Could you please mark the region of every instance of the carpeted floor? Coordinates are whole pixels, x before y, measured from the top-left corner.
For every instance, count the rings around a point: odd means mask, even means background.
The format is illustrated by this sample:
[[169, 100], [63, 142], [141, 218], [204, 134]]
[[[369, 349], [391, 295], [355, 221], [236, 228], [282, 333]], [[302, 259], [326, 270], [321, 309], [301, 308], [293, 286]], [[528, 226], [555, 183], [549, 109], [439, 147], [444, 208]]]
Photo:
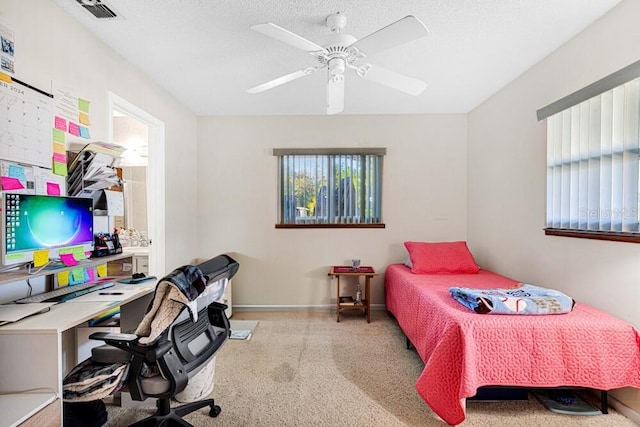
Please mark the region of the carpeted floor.
[[[429, 408], [416, 392], [414, 383], [424, 366], [415, 351], [405, 349], [405, 340], [395, 321], [383, 311], [373, 311], [370, 325], [358, 312], [345, 313], [337, 324], [334, 312], [234, 312], [234, 320], [259, 320], [250, 340], [229, 340], [217, 354], [214, 397], [223, 410], [217, 418], [209, 418], [206, 408], [184, 418], [195, 426], [386, 426], [447, 426]], [[527, 401], [467, 402], [467, 418], [462, 426], [518, 426], [573, 427], [584, 426], [613, 427], [636, 426], [633, 422], [611, 409], [609, 415], [587, 416], [562, 415], [549, 412], [533, 396]], [[152, 413], [150, 409], [124, 409], [109, 406], [108, 427], [125, 426]]]

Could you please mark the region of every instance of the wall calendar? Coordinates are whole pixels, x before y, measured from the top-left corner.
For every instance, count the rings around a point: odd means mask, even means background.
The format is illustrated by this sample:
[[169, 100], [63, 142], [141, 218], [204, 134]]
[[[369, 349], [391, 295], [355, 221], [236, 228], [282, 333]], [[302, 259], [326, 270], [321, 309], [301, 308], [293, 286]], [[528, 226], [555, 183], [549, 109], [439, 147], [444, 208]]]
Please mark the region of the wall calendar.
[[14, 79], [11, 83], [0, 81], [0, 158], [21, 163], [51, 168], [53, 152], [52, 142], [53, 114], [53, 96]]

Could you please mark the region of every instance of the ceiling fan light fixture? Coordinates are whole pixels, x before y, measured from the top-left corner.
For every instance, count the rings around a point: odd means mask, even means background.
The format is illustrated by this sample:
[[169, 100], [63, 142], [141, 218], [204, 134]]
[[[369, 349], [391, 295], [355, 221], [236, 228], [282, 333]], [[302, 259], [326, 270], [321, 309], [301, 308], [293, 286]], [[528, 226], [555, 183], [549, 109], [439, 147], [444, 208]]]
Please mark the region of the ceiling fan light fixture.
[[346, 68], [346, 64], [344, 59], [340, 58], [332, 58], [328, 63], [328, 68], [330, 75], [335, 76], [339, 75], [343, 75]]

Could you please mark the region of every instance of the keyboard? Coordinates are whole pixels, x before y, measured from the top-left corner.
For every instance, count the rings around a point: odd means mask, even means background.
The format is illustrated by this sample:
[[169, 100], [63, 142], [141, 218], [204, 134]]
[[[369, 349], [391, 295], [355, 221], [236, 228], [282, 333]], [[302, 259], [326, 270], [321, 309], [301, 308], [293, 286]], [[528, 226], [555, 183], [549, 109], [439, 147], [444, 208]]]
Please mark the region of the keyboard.
[[64, 302], [92, 292], [111, 287], [116, 284], [112, 281], [105, 281], [98, 283], [88, 283], [75, 285], [71, 285], [59, 288], [49, 292], [46, 292], [20, 299], [15, 301], [17, 303], [29, 303], [52, 302]]

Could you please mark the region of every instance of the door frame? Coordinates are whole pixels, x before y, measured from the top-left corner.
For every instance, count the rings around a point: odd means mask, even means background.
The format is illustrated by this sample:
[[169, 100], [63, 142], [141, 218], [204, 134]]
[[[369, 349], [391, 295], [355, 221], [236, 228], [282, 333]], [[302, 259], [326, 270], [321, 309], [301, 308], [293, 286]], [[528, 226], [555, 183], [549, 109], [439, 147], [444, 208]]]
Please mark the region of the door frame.
[[149, 274], [161, 277], [165, 274], [165, 176], [165, 123], [121, 97], [109, 91], [108, 96], [108, 121], [107, 134], [109, 143], [113, 143], [113, 114], [115, 110], [144, 124], [148, 127], [148, 147], [147, 186], [147, 208], [148, 236], [152, 243], [149, 249]]

